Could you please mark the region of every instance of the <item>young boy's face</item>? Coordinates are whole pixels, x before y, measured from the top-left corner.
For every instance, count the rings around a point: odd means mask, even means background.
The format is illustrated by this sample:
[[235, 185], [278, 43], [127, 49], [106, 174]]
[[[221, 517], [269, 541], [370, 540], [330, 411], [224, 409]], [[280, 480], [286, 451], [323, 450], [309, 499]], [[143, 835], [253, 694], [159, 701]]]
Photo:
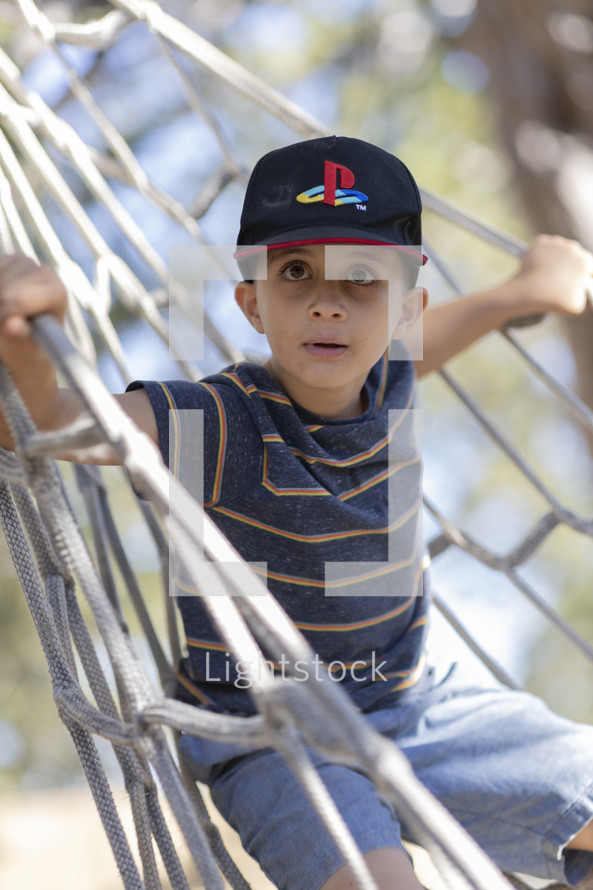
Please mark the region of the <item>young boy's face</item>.
[[308, 410], [326, 417], [345, 418], [362, 413], [361, 391], [369, 371], [388, 348], [395, 326], [401, 319], [406, 289], [400, 257], [394, 248], [352, 244], [344, 245], [314, 244], [271, 250], [267, 254], [267, 280], [257, 280], [253, 283], [241, 282], [236, 289], [237, 302], [254, 328], [266, 335], [272, 354], [265, 364], [293, 400]]

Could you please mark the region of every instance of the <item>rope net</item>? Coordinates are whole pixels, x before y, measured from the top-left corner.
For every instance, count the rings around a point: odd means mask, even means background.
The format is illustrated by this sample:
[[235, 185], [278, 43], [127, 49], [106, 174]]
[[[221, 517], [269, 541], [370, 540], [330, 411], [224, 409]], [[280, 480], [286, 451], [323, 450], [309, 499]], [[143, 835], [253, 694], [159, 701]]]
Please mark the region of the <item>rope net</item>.
[[[76, 391], [87, 409], [85, 420], [58, 434], [37, 432], [5, 370], [0, 369], [0, 399], [18, 444], [17, 455], [0, 454], [0, 519], [47, 661], [57, 708], [79, 755], [126, 890], [163, 887], [163, 869], [171, 887], [186, 890], [197, 877], [208, 888], [248, 886], [225, 849], [193, 781], [178, 764], [173, 743], [182, 730], [211, 739], [276, 748], [284, 755], [352, 870], [359, 888], [375, 887], [362, 858], [308, 757], [304, 742], [363, 770], [392, 802], [434, 860], [446, 887], [501, 890], [510, 884], [415, 778], [400, 751], [366, 727], [335, 683], [294, 683], [260, 670], [251, 677], [260, 715], [242, 719], [202, 712], [172, 698], [176, 666], [183, 648], [168, 587], [169, 532], [194, 587], [209, 594], [204, 600], [230, 653], [249, 666], [263, 661], [260, 646], [312, 666], [313, 653], [260, 582], [172, 476], [111, 397], [98, 372], [98, 360], [125, 385], [133, 376], [116, 329], [133, 318], [143, 325], [147, 342], [167, 342], [167, 262], [135, 221], [146, 207], [173, 226], [171, 240], [208, 244], [199, 222], [216, 206], [240, 197], [249, 163], [233, 146], [251, 147], [237, 136], [234, 114], [239, 108], [246, 130], [257, 120], [272, 121], [275, 139], [327, 135], [328, 129], [271, 89], [150, 0], [118, 0], [102, 19], [84, 24], [54, 23], [30, 0], [19, 0], [1, 12], [28, 27], [63, 71], [64, 91], [55, 108], [29, 89], [16, 64], [0, 49], [0, 238], [2, 252], [19, 251], [55, 266], [71, 294], [67, 337], [50, 317], [37, 319], [34, 331], [68, 385]], [[101, 104], [99, 92], [77, 72], [72, 46], [96, 56], [123, 41], [145, 39], [178, 88], [175, 102], [184, 102], [207, 147], [210, 167], [184, 202], [169, 194], [145, 169]], [[428, 492], [424, 504], [437, 530], [427, 544], [437, 577], [441, 558], [453, 549], [506, 578], [590, 663], [593, 646], [555, 611], [528, 577], [527, 563], [559, 526], [591, 539], [593, 522], [558, 498], [469, 393], [444, 369], [439, 380], [473, 417], [544, 505], [540, 515], [504, 553], [491, 549], [462, 528]], [[135, 500], [159, 558], [168, 643], [155, 630], [112, 509], [103, 471], [79, 464], [69, 473], [78, 488], [70, 496], [84, 503], [96, 556], [92, 558], [52, 453], [106, 443], [121, 456], [134, 491], [146, 496]], [[422, 198], [428, 212], [516, 257], [525, 245], [425, 191]], [[525, 349], [515, 331], [501, 333], [516, 355], [590, 435], [593, 431], [593, 413]], [[123, 830], [95, 737], [111, 742], [131, 801], [136, 837], [132, 844]], [[504, 667], [477, 642], [444, 600], [437, 596], [437, 608], [503, 684], [518, 686]], [[148, 642], [161, 686], [150, 678], [136, 653], [123, 615], [131, 604]], [[242, 355], [206, 313], [207, 361], [236, 361]], [[161, 802], [165, 796], [191, 855], [191, 865], [180, 861]], [[433, 267], [453, 293], [462, 288], [438, 253], [428, 248]], [[89, 121], [88, 140], [68, 122], [72, 103]], [[206, 368], [180, 361], [176, 374], [196, 380]], [[109, 657], [109, 670], [96, 652], [100, 640]], [[223, 128], [221, 105], [230, 117]], [[206, 561], [195, 559], [202, 547]]]

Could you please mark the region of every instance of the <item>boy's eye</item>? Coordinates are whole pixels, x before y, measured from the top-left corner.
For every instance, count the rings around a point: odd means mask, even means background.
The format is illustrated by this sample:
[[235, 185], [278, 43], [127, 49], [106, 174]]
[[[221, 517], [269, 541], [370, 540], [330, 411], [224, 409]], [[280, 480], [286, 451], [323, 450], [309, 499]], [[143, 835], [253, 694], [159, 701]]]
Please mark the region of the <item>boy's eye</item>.
[[349, 269], [344, 279], [359, 285], [368, 285], [378, 280], [376, 274], [369, 267], [362, 265], [356, 265]]
[[282, 271], [282, 276], [291, 281], [299, 281], [307, 279], [310, 277], [310, 273], [306, 265], [301, 262], [290, 262]]

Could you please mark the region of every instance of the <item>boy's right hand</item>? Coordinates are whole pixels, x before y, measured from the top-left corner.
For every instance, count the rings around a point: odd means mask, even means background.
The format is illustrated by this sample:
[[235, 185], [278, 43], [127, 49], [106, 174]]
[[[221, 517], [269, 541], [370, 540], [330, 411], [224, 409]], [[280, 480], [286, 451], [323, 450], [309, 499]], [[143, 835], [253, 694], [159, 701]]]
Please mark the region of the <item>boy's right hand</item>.
[[[55, 367], [32, 336], [31, 319], [40, 314], [51, 314], [63, 325], [67, 307], [67, 292], [61, 280], [50, 267], [37, 265], [33, 260], [18, 254], [0, 258], [0, 357], [10, 372], [36, 426], [41, 430], [57, 430], [69, 425], [81, 415], [82, 407], [78, 396], [71, 390], [58, 388]], [[123, 409], [142, 431], [158, 445], [158, 429], [150, 401], [144, 388], [114, 396]], [[67, 460], [83, 460], [88, 463], [121, 463], [120, 456], [103, 448], [99, 454], [74, 452], [58, 455]], [[12, 450], [15, 446], [9, 426], [0, 411], [0, 447]]]
[[[60, 423], [62, 408], [54, 366], [32, 335], [31, 319], [39, 314], [50, 313], [63, 325], [67, 304], [67, 294], [63, 284], [51, 268], [39, 265], [24, 255], [17, 254], [0, 257], [0, 358], [10, 373], [36, 425], [41, 429], [51, 429]], [[14, 444], [9, 427], [4, 417], [0, 415], [0, 447], [12, 449]]]
[[40, 348], [32, 341], [30, 319], [36, 315], [49, 312], [63, 325], [67, 306], [67, 293], [63, 284], [54, 271], [48, 266], [40, 266], [24, 255], [17, 254], [0, 257], [0, 358], [10, 367], [26, 357], [32, 358], [31, 349], [35, 352]]

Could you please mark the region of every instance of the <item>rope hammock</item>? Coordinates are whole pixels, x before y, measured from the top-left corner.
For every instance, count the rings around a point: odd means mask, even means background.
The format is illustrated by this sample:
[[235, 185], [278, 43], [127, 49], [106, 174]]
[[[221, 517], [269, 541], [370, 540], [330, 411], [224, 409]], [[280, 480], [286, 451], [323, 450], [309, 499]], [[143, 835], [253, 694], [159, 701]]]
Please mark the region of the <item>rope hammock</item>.
[[[0, 247], [5, 253], [17, 250], [56, 267], [70, 294], [68, 337], [50, 317], [37, 318], [33, 331], [65, 380], [86, 406], [85, 418], [61, 433], [38, 432], [4, 368], [0, 368], [0, 400], [18, 445], [16, 453], [0, 453], [0, 519], [48, 665], [56, 706], [77, 750], [126, 890], [156, 890], [163, 886], [163, 867], [173, 890], [189, 890], [197, 874], [204, 887], [221, 890], [224, 878], [238, 890], [248, 886], [226, 851], [193, 780], [178, 763], [172, 741], [182, 732], [244, 745], [274, 747], [286, 758], [363, 890], [375, 887], [363, 860], [307, 754], [305, 743], [365, 772], [402, 815], [417, 841], [430, 853], [446, 886], [458, 890], [499, 890], [524, 883], [502, 875], [434, 798], [419, 784], [398, 749], [368, 728], [335, 683], [278, 681], [268, 669], [254, 669], [264, 660], [260, 647], [313, 667], [312, 651], [258, 579], [159, 460], [155, 452], [113, 400], [98, 374], [94, 342], [112, 359], [125, 384], [132, 378], [111, 316], [122, 306], [168, 343], [168, 329], [164, 319], [168, 271], [165, 263], [117, 196], [121, 187], [133, 190], [173, 220], [189, 241], [206, 244], [198, 222], [231, 182], [244, 182], [246, 175], [197, 82], [221, 81], [229, 95], [260, 109], [302, 138], [329, 134], [328, 130], [149, 0], [119, 0], [103, 19], [85, 24], [53, 24], [31, 0], [16, 0], [13, 10], [58, 59], [68, 79], [68, 90], [102, 135], [104, 150], [91, 147], [39, 95], [28, 91], [14, 62], [0, 49]], [[221, 162], [188, 209], [152, 181], [71, 63], [63, 46], [69, 43], [99, 52], [117, 44], [134, 27], [151, 33], [186, 92], [187, 104], [211, 130]], [[593, 521], [569, 509], [554, 494], [464, 388], [444, 369], [442, 380], [546, 504], [545, 513], [505, 555], [490, 550], [456, 525], [428, 495], [424, 505], [441, 530], [427, 545], [433, 562], [452, 547], [504, 576], [591, 662], [593, 647], [550, 606], [521, 570], [558, 525], [593, 538]], [[259, 716], [240, 718], [204, 712], [171, 698], [182, 648], [173, 601], [168, 595], [169, 535], [174, 536], [177, 554], [194, 587], [209, 594], [203, 599], [229, 651], [249, 668]], [[79, 464], [72, 470], [88, 515], [96, 559], [92, 559], [52, 454], [107, 443], [122, 459], [133, 489], [144, 497], [136, 501], [160, 558], [168, 644], [157, 634], [122, 541], [101, 470]], [[424, 208], [517, 257], [526, 245], [424, 191]], [[593, 433], [593, 413], [524, 349], [514, 332], [501, 332], [523, 362], [589, 433]], [[109, 214], [110, 224], [133, 249], [156, 284], [151, 287], [114, 251], [77, 196], [80, 184]], [[94, 736], [111, 742], [131, 801], [136, 837], [133, 845], [123, 830]], [[125, 621], [123, 603], [133, 606], [149, 645], [162, 688], [155, 689], [136, 653]], [[514, 679], [477, 642], [439, 596], [435, 605], [499, 680], [516, 689]], [[84, 245], [91, 274], [68, 253], [59, 235], [64, 220]], [[205, 314], [205, 335], [223, 357], [232, 362], [242, 357]], [[193, 861], [181, 864], [161, 802], [165, 797]], [[433, 266], [455, 292], [462, 290], [442, 259], [428, 247]], [[191, 363], [179, 362], [179, 373], [195, 380], [200, 375]], [[112, 667], [107, 672], [96, 650], [100, 637]]]

